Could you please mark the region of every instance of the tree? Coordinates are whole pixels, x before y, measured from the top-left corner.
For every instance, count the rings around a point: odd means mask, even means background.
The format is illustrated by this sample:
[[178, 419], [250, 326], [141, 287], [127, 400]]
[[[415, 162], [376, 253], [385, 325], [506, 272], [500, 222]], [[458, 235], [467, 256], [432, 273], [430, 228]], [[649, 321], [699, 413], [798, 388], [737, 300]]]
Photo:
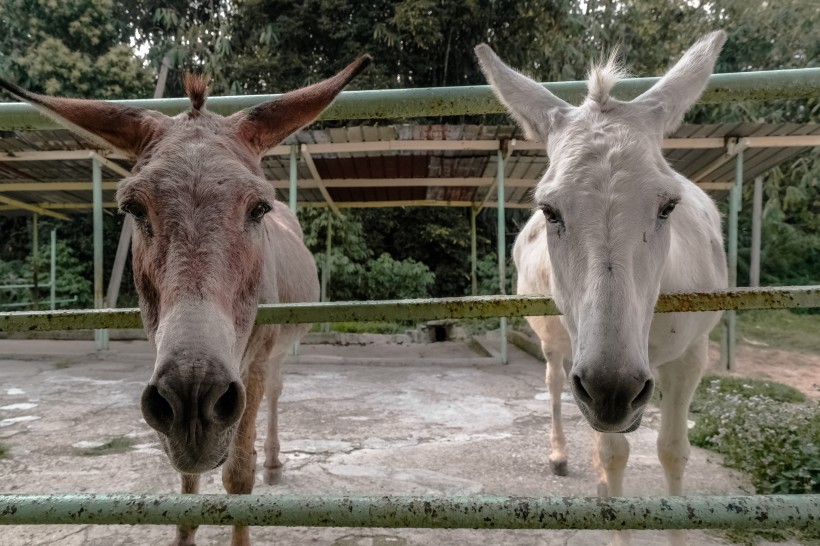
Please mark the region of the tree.
[[153, 87], [153, 73], [145, 68], [128, 45], [120, 42], [116, 22], [113, 18], [113, 0], [63, 0], [59, 2], [44, 0], [1, 0], [0, 5], [0, 18], [4, 31], [0, 38], [0, 68], [6, 77], [33, 91], [59, 95], [111, 99], [145, 97]]

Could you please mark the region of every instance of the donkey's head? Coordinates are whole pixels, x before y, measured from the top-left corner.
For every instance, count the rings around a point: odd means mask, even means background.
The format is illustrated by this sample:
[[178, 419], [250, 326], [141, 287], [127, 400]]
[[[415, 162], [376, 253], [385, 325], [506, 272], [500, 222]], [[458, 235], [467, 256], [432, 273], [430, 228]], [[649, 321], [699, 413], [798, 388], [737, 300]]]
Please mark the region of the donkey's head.
[[273, 186], [264, 179], [259, 156], [293, 132], [314, 120], [356, 74], [368, 64], [370, 57], [363, 57], [329, 79], [225, 118], [204, 109], [206, 79], [186, 77], [186, 90], [192, 102], [192, 109], [173, 118], [151, 111], [101, 101], [55, 98], [30, 93], [5, 81], [1, 86], [94, 143], [133, 155], [137, 160], [130, 176], [121, 182], [116, 196], [121, 210], [134, 217], [133, 268], [144, 325], [158, 352], [154, 372], [142, 396], [142, 412], [147, 423], [157, 431], [172, 464], [180, 471], [194, 475], [223, 463], [246, 400], [239, 367], [255, 319], [266, 247], [278, 244], [264, 227], [275, 200]]
[[621, 74], [613, 59], [590, 72], [588, 96], [580, 107], [571, 106], [535, 82], [504, 65], [486, 44], [476, 49], [483, 70], [496, 93], [530, 138], [545, 141], [551, 164], [535, 190], [535, 202], [544, 215], [554, 297], [572, 341], [574, 365], [570, 375], [572, 391], [584, 415], [594, 428], [603, 432], [628, 432], [637, 428], [654, 386], [648, 359], [649, 331], [671, 242], [673, 212], [683, 194], [685, 180], [674, 173], [662, 156], [662, 138], [680, 125], [684, 115], [704, 90], [726, 35], [721, 31], [703, 36], [659, 82], [641, 96], [627, 103], [612, 98], [609, 93]]

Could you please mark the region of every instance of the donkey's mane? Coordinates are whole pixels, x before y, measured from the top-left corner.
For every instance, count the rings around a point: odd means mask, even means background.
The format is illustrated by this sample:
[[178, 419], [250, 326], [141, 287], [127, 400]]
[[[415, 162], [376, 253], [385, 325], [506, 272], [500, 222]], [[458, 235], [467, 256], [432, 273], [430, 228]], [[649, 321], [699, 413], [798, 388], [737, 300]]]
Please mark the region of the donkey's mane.
[[203, 74], [198, 74], [186, 73], [184, 77], [184, 89], [187, 97], [191, 100], [193, 110], [199, 112], [204, 105], [207, 99], [207, 87], [210, 82], [210, 76]]
[[628, 76], [628, 72], [618, 59], [619, 53], [616, 48], [606, 60], [602, 60], [592, 64], [587, 74], [588, 84], [588, 92], [587, 99], [591, 100], [599, 105], [602, 110], [606, 110], [609, 103], [614, 100], [610, 95], [611, 90], [619, 80]]

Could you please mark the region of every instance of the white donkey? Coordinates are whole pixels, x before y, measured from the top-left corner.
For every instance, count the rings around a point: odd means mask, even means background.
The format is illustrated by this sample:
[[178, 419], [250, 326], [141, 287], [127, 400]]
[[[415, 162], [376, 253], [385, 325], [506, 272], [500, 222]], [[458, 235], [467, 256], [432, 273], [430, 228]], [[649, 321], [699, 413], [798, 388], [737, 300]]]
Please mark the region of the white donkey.
[[[683, 474], [688, 457], [687, 414], [691, 398], [706, 366], [708, 334], [719, 319], [720, 313], [652, 314], [659, 292], [721, 289], [728, 285], [718, 209], [702, 190], [670, 167], [662, 155], [662, 138], [675, 130], [704, 89], [727, 35], [720, 30], [702, 37], [656, 85], [634, 100], [622, 103], [609, 95], [622, 73], [613, 60], [590, 71], [588, 95], [581, 107], [571, 106], [532, 80], [507, 67], [486, 44], [475, 48], [484, 72], [497, 95], [530, 138], [545, 142], [551, 164], [535, 190], [536, 211], [518, 237], [514, 249], [519, 293], [552, 295], [564, 315], [559, 318], [529, 317], [530, 323], [542, 341], [553, 410], [551, 468], [557, 475], [566, 473], [566, 444], [560, 420], [560, 395], [566, 376], [562, 360], [570, 357], [573, 363], [569, 375], [573, 395], [596, 436], [594, 460], [601, 477], [598, 494], [618, 496], [623, 494], [623, 475], [630, 449], [624, 433], [637, 429], [657, 379], [661, 393], [661, 427], [657, 447], [670, 495], [681, 495]], [[673, 531], [671, 542], [684, 542], [683, 534]], [[629, 540], [625, 533], [617, 533], [615, 541]]]

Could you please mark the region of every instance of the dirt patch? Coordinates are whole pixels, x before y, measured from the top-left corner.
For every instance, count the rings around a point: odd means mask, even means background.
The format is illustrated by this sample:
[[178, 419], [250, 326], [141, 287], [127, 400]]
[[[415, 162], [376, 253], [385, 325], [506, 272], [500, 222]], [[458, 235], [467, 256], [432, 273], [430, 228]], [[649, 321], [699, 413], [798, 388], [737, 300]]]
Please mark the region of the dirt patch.
[[726, 374], [738, 377], [747, 377], [757, 379], [770, 380], [785, 384], [797, 389], [813, 399], [820, 399], [820, 355], [745, 345], [737, 345], [737, 349], [735, 371], [727, 372], [720, 367], [720, 346], [716, 343], [711, 343], [709, 354], [712, 373]]

